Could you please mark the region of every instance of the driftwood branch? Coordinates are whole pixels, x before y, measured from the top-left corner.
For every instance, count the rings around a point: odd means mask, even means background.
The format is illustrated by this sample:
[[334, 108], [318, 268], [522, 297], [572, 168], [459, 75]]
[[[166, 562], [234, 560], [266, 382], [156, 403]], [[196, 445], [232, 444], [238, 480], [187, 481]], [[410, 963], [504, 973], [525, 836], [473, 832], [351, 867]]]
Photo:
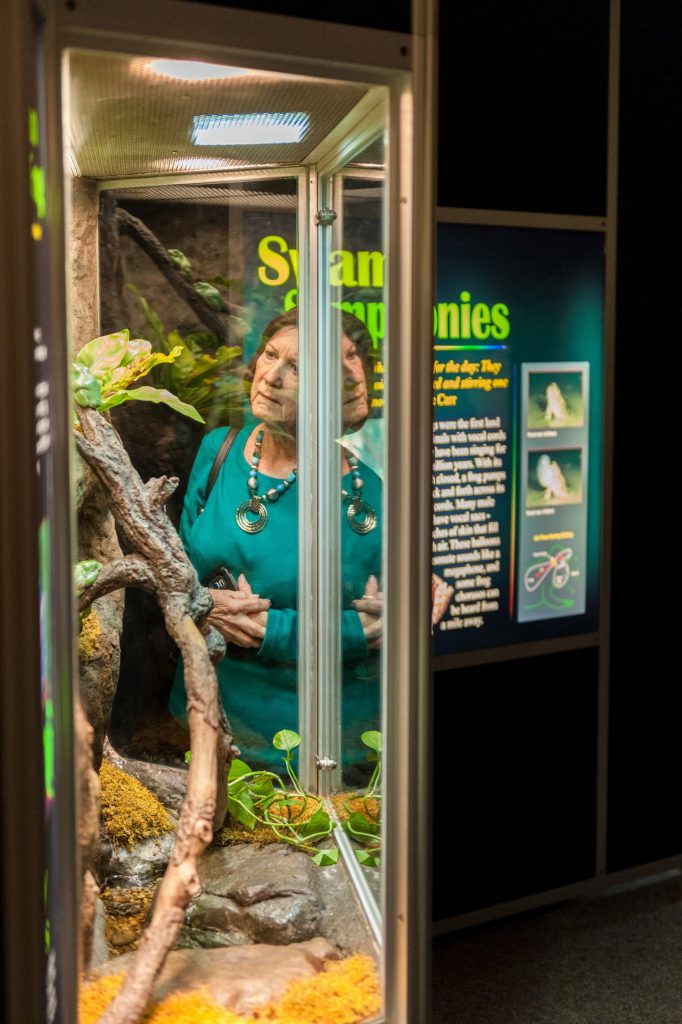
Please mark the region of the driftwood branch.
[[177, 477], [169, 477], [163, 476], [148, 480], [145, 486], [151, 503], [158, 508], [162, 508], [177, 488], [179, 481]]
[[[168, 282], [193, 311], [200, 321], [225, 344], [230, 344], [229, 329], [219, 314], [213, 310], [179, 271], [165, 248], [151, 231], [141, 220], [122, 208], [117, 208], [115, 215], [115, 221], [121, 233], [132, 237], [154, 263]], [[227, 306], [228, 313], [235, 314], [237, 310]]]
[[191, 753], [188, 784], [175, 841], [174, 850], [156, 898], [153, 915], [122, 988], [101, 1019], [101, 1024], [135, 1024], [141, 1018], [169, 949], [173, 948], [183, 922], [185, 908], [198, 890], [197, 860], [226, 816], [227, 803], [226, 769], [236, 750], [232, 745], [232, 734], [221, 705], [213, 662], [225, 645], [203, 620], [212, 606], [211, 594], [201, 586], [176, 532], [158, 501], [167, 484], [146, 487], [133, 467], [114, 427], [93, 409], [78, 409], [80, 431], [76, 433], [78, 450], [103, 485], [114, 517], [135, 553], [103, 569], [91, 592], [103, 576], [112, 584], [130, 572], [139, 586], [142, 579], [156, 592], [168, 632], [180, 649], [183, 659]]
[[156, 581], [152, 567], [144, 560], [135, 556], [124, 556], [123, 558], [102, 567], [94, 583], [82, 591], [79, 597], [79, 608], [81, 612], [99, 598], [116, 590], [131, 586], [135, 586], [152, 593], [156, 593]]

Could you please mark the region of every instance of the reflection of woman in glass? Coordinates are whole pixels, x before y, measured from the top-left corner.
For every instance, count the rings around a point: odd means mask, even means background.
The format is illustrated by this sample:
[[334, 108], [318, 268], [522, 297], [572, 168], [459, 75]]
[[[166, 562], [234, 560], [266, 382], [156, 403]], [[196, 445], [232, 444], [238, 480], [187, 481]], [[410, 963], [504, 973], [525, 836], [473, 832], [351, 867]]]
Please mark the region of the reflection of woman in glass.
[[[180, 526], [181, 538], [202, 581], [218, 567], [226, 566], [237, 581], [237, 590], [213, 590], [215, 606], [208, 619], [229, 642], [227, 654], [217, 667], [221, 696], [244, 759], [255, 765], [276, 759], [271, 737], [281, 728], [298, 729], [297, 660], [298, 521], [296, 483], [297, 448], [298, 336], [296, 311], [276, 317], [266, 328], [254, 359], [250, 403], [258, 425], [244, 427], [237, 435], [206, 501], [206, 491], [210, 470], [228, 430], [222, 427], [206, 435], [195, 459], [184, 502]], [[381, 567], [381, 484], [376, 474], [344, 450], [339, 492], [339, 509], [341, 522], [343, 685], [344, 746], [362, 747], [357, 738], [363, 729], [378, 728], [379, 690], [378, 655], [369, 649], [379, 646], [381, 631], [381, 598], [377, 583]], [[342, 363], [344, 431], [359, 429], [369, 413], [367, 378], [371, 338], [359, 319], [342, 313]], [[176, 717], [184, 721], [186, 700], [181, 669], [177, 670], [169, 706]]]

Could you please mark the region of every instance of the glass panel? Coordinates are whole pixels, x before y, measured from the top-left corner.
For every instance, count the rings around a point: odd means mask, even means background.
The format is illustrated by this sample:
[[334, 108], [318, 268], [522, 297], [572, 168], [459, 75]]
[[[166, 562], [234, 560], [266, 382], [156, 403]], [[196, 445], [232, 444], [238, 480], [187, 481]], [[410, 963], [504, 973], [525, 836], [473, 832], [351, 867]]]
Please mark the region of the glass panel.
[[379, 138], [325, 183], [336, 214], [333, 224], [329, 268], [321, 300], [332, 305], [328, 338], [320, 341], [335, 353], [329, 370], [330, 386], [338, 389], [339, 403], [326, 441], [328, 462], [338, 461], [343, 500], [333, 503], [337, 511], [332, 531], [338, 534], [338, 542], [331, 536], [326, 543], [338, 552], [338, 565], [328, 562], [330, 581], [338, 571], [341, 662], [340, 685], [326, 705], [330, 717], [322, 732], [340, 768], [331, 774], [331, 800], [345, 837], [344, 849], [371, 918], [378, 925], [377, 901], [380, 893], [382, 736], [381, 683], [383, 597], [382, 526], [384, 445], [383, 430], [383, 349], [386, 332], [384, 214], [383, 147]]
[[[335, 600], [342, 617], [336, 640], [355, 644], [347, 671], [319, 675], [326, 730], [338, 733], [379, 732], [380, 522], [366, 528], [381, 505], [380, 430], [375, 430], [374, 448], [352, 447], [373, 434], [366, 415], [381, 367], [381, 183], [368, 182], [371, 195], [358, 194], [355, 177], [337, 178], [350, 213], [342, 221], [368, 286], [337, 287], [337, 299], [353, 303], [353, 317], [328, 310], [319, 333], [305, 282], [317, 256], [306, 203], [311, 176], [299, 166], [364, 96], [368, 87], [237, 69], [191, 82], [143, 57], [72, 51], [65, 90], [70, 308], [77, 406], [80, 690], [94, 735], [93, 756], [102, 791], [102, 837], [95, 805], [89, 819], [89, 909], [99, 906], [93, 951], [102, 979], [83, 991], [82, 1020], [89, 1020], [87, 1005], [105, 1006], [125, 974], [123, 1020], [138, 1020], [148, 993], [134, 1006], [136, 987], [164, 963], [160, 999], [202, 984], [207, 991], [176, 1007], [180, 1020], [218, 1003], [245, 1018], [261, 1004], [305, 998], [319, 1015], [330, 986], [355, 992], [358, 1022], [380, 1011], [376, 933], [335, 841], [336, 811], [325, 792], [306, 792], [298, 779], [318, 732], [317, 699], [308, 708], [310, 651], [299, 653], [299, 636], [317, 637], [324, 598], [316, 592], [299, 622], [301, 580], [313, 580], [322, 545], [316, 515], [332, 493], [339, 564], [351, 573]], [[259, 143], [243, 135], [249, 110], [285, 110], [274, 128], [301, 131], [301, 137]], [[348, 786], [368, 786], [370, 776], [350, 741], [336, 757]], [[239, 129], [241, 141], [212, 141], [199, 158], [186, 140], [218, 128]], [[313, 471], [314, 454], [333, 423], [333, 440]], [[300, 479], [321, 487], [309, 503], [299, 495]], [[368, 591], [371, 605], [360, 615], [351, 603]], [[281, 1018], [309, 1019], [282, 1002]], [[376, 844], [357, 846], [371, 864]], [[369, 333], [360, 323], [360, 303], [366, 302]]]

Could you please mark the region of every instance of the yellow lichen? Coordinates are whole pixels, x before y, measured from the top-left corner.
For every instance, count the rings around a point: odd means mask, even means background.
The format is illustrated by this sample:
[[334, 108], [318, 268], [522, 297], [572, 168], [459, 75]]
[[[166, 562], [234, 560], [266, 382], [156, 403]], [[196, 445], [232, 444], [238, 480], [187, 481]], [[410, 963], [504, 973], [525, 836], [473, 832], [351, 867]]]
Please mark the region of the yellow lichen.
[[150, 837], [173, 831], [173, 825], [164, 807], [153, 794], [136, 779], [116, 767], [105, 759], [100, 767], [101, 797], [101, 806], [105, 831], [114, 845], [129, 847], [135, 843]]
[[[296, 980], [290, 984], [281, 999], [266, 1005], [249, 1017], [243, 1017], [217, 1005], [206, 990], [200, 989], [185, 993], [174, 993], [148, 1009], [141, 1024], [267, 1024], [359, 1024], [377, 1015], [381, 1008], [379, 977], [374, 961], [367, 956], [355, 955], [341, 961], [327, 964], [325, 970], [312, 977]], [[123, 974], [103, 976], [81, 988], [79, 1024], [95, 1024], [118, 991], [123, 979]]]
[[81, 631], [78, 640], [79, 652], [80, 656], [84, 661], [88, 661], [96, 654], [102, 632], [101, 624], [96, 612], [92, 608], [88, 615], [83, 618]]

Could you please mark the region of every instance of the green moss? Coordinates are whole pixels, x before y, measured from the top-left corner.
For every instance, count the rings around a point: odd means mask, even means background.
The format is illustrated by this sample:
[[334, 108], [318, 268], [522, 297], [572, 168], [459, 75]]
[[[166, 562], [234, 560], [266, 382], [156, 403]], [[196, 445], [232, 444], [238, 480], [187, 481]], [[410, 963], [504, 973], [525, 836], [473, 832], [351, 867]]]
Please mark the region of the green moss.
[[148, 838], [172, 832], [174, 827], [165, 808], [152, 793], [137, 780], [116, 767], [108, 761], [104, 760], [100, 768], [101, 804], [104, 827], [109, 838], [114, 845], [129, 848], [134, 844]]

